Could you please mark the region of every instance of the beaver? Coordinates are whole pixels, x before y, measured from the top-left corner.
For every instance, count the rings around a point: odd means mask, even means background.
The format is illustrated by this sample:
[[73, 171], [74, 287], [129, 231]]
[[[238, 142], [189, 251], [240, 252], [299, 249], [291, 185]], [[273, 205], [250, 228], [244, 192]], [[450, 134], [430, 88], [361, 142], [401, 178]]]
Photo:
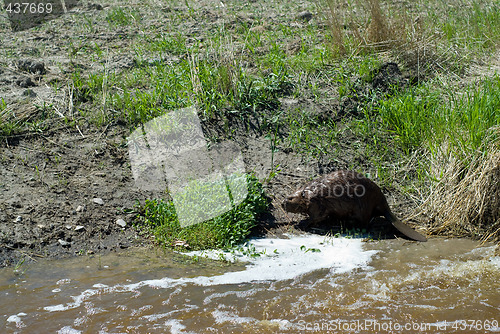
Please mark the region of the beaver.
[[303, 213], [308, 214], [310, 219], [309, 223], [316, 223], [325, 220], [329, 217], [351, 221], [361, 226], [367, 226], [374, 217], [383, 216], [387, 219], [402, 233], [412, 239], [419, 241], [427, 241], [426, 237], [400, 221], [391, 211], [386, 199], [378, 185], [360, 173], [349, 171], [341, 170], [325, 175], [308, 183], [297, 190], [284, 201], [283, 208], [287, 211], [293, 213]]

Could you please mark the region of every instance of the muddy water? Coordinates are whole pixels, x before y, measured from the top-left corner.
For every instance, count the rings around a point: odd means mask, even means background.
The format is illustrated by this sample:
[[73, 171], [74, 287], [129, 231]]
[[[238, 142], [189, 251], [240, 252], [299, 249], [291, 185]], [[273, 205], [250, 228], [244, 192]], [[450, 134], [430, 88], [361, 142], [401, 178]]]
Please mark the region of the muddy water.
[[500, 332], [500, 257], [493, 257], [493, 246], [478, 247], [477, 243], [469, 240], [430, 239], [426, 244], [394, 240], [366, 243], [356, 239], [326, 239], [320, 236], [310, 235], [286, 239], [263, 239], [253, 241], [252, 254], [202, 254], [247, 262], [244, 264], [214, 264], [207, 260], [187, 259], [182, 256], [136, 250], [107, 256], [38, 263], [15, 271], [11, 268], [0, 270], [0, 333], [292, 333], [307, 332], [328, 333], [418, 333], [477, 333]]

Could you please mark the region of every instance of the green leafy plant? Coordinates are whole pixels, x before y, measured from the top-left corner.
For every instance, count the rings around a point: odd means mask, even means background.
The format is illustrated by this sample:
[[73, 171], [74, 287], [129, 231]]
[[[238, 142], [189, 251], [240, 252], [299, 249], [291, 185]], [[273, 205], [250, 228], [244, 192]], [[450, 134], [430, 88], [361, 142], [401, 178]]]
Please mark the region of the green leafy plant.
[[[175, 247], [188, 246], [193, 250], [222, 248], [228, 249], [237, 245], [245, 239], [256, 224], [258, 215], [266, 210], [268, 203], [261, 184], [255, 176], [247, 176], [248, 194], [242, 202], [223, 214], [205, 222], [181, 228], [173, 202], [159, 199], [147, 200], [140, 211], [138, 227], [144, 229], [152, 234], [158, 243], [167, 247]], [[200, 209], [204, 203], [199, 202]]]

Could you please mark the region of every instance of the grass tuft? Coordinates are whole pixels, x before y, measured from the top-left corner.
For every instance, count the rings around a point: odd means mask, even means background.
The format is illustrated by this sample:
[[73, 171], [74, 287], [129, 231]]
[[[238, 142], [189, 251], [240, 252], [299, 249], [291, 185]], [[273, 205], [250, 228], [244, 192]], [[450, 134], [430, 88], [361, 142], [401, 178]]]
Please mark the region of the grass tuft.
[[[467, 162], [451, 157], [444, 159], [445, 164], [439, 164], [439, 170], [434, 170], [439, 174], [434, 176], [439, 178], [439, 182], [433, 185], [430, 195], [416, 211], [416, 216], [422, 220], [425, 219], [429, 224], [429, 232], [434, 234], [465, 237], [472, 237], [484, 240], [500, 241], [500, 182], [500, 144], [498, 140], [482, 150], [471, 154]], [[500, 138], [500, 132], [498, 127], [492, 130], [497, 138]]]

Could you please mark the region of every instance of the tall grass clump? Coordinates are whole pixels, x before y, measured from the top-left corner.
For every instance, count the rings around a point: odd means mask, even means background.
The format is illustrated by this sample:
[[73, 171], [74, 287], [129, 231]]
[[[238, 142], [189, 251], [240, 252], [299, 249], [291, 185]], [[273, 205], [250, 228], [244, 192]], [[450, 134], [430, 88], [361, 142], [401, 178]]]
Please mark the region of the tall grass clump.
[[415, 210], [415, 216], [429, 226], [429, 232], [454, 236], [470, 236], [484, 240], [500, 240], [500, 161], [500, 89], [500, 78], [498, 75], [475, 85], [470, 85], [466, 94], [453, 96], [447, 106], [436, 109], [437, 113], [432, 117], [434, 125], [423, 147], [425, 153], [420, 158], [420, 163], [430, 181], [429, 191], [423, 193], [422, 204]]
[[472, 152], [480, 151], [484, 146], [485, 140], [491, 136], [490, 141], [494, 141], [498, 139], [498, 133], [491, 133], [491, 129], [500, 124], [500, 75], [496, 75], [495, 77], [481, 81], [478, 85], [470, 85], [464, 94], [456, 99], [453, 104], [455, 112], [450, 116], [451, 120], [449, 128], [448, 139], [457, 153], [468, 155]]
[[395, 96], [385, 100], [381, 100], [376, 110], [382, 118], [383, 125], [394, 135], [396, 140], [407, 153], [420, 147], [423, 142], [433, 137], [440, 120], [439, 110], [441, 101], [437, 95], [428, 91], [423, 94], [422, 90], [412, 89], [400, 95]]
[[481, 149], [492, 128], [500, 123], [500, 75], [484, 80], [478, 84], [472, 84], [465, 88], [465, 92], [449, 91], [449, 92], [437, 89], [431, 90], [432, 86], [428, 85], [423, 85], [403, 91], [378, 102], [375, 108], [376, 113], [380, 116], [384, 127], [395, 136], [398, 143], [409, 153], [413, 150], [424, 147], [433, 153], [446, 147], [445, 155], [453, 151], [457, 158], [462, 159]]
[[430, 192], [423, 202], [415, 211], [415, 218], [425, 223], [428, 227], [428, 231], [432, 234], [465, 237], [471, 237], [485, 241], [500, 241], [500, 181], [500, 141], [500, 127], [491, 128], [491, 136], [497, 138], [494, 142], [486, 140], [480, 151], [470, 152], [466, 161], [455, 158], [452, 154], [441, 157], [434, 155], [429, 158], [431, 168], [429, 172], [437, 181], [432, 184]]

